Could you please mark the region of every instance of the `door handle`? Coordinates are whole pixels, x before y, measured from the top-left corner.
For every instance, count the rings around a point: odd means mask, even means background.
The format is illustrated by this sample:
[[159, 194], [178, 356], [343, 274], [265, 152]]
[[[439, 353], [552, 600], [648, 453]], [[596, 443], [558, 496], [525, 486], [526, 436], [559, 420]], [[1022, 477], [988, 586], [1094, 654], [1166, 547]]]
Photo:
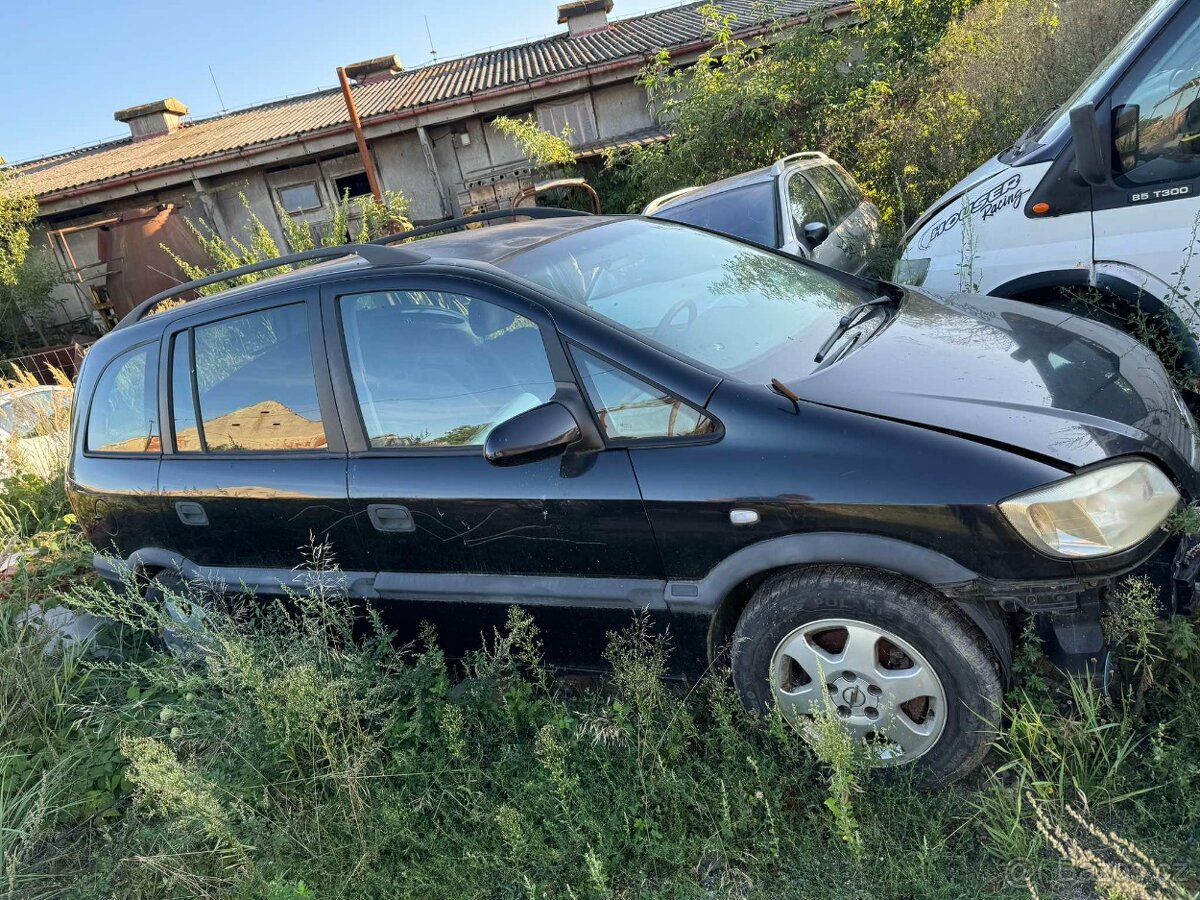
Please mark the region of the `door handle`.
[[415, 523], [409, 510], [405, 506], [381, 504], [369, 504], [367, 510], [369, 519], [376, 530], [386, 532], [415, 532]]
[[183, 524], [191, 526], [207, 526], [209, 522], [206, 512], [200, 503], [185, 501], [180, 501], [175, 504], [177, 515]]

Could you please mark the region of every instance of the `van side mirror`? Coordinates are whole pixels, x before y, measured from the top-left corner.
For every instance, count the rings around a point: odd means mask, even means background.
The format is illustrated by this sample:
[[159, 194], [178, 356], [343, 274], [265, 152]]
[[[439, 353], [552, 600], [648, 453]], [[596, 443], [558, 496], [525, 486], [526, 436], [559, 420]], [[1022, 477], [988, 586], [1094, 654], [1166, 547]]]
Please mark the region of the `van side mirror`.
[[581, 430], [572, 413], [562, 404], [551, 401], [506, 420], [495, 426], [488, 435], [484, 447], [484, 457], [494, 465], [515, 465], [547, 458], [563, 452], [567, 446], [581, 439]]
[[814, 248], [824, 242], [829, 237], [829, 229], [827, 224], [823, 222], [810, 222], [804, 226], [803, 231], [804, 236], [809, 245]]
[[1108, 154], [1104, 146], [1099, 123], [1094, 104], [1087, 101], [1071, 109], [1069, 115], [1070, 124], [1076, 157], [1076, 168], [1084, 182], [1093, 186], [1106, 185], [1111, 179], [1111, 171]]

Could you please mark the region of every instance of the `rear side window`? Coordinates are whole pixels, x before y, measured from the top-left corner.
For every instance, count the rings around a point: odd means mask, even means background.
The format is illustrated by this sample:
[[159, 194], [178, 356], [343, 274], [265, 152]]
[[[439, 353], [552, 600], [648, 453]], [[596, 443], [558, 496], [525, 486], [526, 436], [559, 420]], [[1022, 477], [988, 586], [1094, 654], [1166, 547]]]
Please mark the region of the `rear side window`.
[[774, 181], [766, 181], [733, 189], [701, 198], [697, 200], [664, 209], [654, 215], [658, 218], [698, 226], [760, 245], [773, 248], [778, 245], [777, 239], [774, 188]]
[[157, 417], [157, 346], [152, 344], [130, 350], [112, 360], [102, 374], [95, 390], [88, 417], [86, 444], [90, 453], [157, 454], [161, 449]]
[[583, 376], [584, 385], [601, 426], [607, 437], [612, 440], [654, 439], [707, 435], [714, 431], [712, 421], [695, 408], [598, 357], [576, 348], [573, 353]]
[[805, 170], [805, 173], [816, 186], [832, 212], [836, 223], [840, 221], [850, 214], [858, 204], [852, 200], [850, 196], [828, 166], [821, 165]]
[[323, 450], [328, 444], [320, 413], [305, 304], [297, 304], [252, 312], [194, 328], [195, 388], [201, 420], [198, 433], [187, 399], [188, 390], [175, 387], [190, 367], [177, 346], [173, 366], [173, 401], [177, 447], [194, 450], [202, 446], [210, 452]]

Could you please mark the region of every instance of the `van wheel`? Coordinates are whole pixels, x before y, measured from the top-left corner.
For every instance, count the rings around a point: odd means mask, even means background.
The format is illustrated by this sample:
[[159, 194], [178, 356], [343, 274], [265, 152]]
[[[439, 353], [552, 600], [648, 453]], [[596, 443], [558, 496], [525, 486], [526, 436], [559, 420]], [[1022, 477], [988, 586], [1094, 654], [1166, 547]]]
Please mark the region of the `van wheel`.
[[917, 761], [934, 780], [949, 781], [963, 776], [979, 765], [989, 749], [998, 719], [1002, 687], [995, 653], [971, 621], [948, 600], [928, 588], [891, 574], [849, 567], [823, 567], [789, 571], [770, 578], [757, 590], [737, 624], [731, 651], [734, 683], [748, 709], [765, 713], [777, 705], [786, 718], [797, 723], [825, 709], [839, 719], [857, 741], [870, 747], [873, 764], [892, 767]]
[[211, 647], [211, 637], [208, 627], [209, 616], [205, 609], [203, 593], [183, 580], [178, 574], [165, 570], [155, 575], [146, 587], [145, 598], [150, 609], [155, 611], [158, 617], [157, 634], [161, 647], [179, 659], [193, 659], [209, 654]]

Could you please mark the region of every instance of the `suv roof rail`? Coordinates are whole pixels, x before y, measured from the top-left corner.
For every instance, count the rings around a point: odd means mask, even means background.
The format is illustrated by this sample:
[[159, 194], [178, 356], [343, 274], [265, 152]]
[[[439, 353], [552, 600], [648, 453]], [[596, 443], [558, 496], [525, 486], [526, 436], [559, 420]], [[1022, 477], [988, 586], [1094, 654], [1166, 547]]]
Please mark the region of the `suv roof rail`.
[[524, 207], [487, 211], [475, 214], [457, 217], [407, 231], [393, 234], [374, 239], [370, 243], [380, 245], [388, 245], [446, 231], [476, 223], [490, 221], [494, 219], [524, 217], [535, 219], [543, 219], [594, 215], [586, 211], [554, 207]]
[[777, 175], [781, 173], [788, 163], [809, 159], [817, 160], [822, 159], [828, 159], [825, 153], [818, 151], [804, 151], [791, 154], [783, 157], [775, 162], [772, 167], [773, 173]]
[[372, 266], [413, 264], [428, 260], [428, 255], [409, 248], [385, 247], [372, 243], [363, 243], [323, 247], [263, 260], [189, 281], [160, 292], [140, 303], [122, 318], [113, 331], [134, 324], [142, 319], [160, 302], [207, 286], [258, 272], [274, 269], [301, 262], [316, 260], [329, 260], [354, 256], [364, 259]]

